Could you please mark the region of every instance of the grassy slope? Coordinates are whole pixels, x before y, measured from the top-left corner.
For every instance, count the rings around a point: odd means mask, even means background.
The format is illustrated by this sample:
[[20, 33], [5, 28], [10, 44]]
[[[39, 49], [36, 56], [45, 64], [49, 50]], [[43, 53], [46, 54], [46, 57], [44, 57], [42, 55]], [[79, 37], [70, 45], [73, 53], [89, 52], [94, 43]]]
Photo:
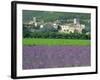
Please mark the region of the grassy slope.
[[23, 40], [23, 44], [26, 45], [41, 45], [54, 46], [58, 46], [61, 45], [59, 46], [63, 45], [74, 46], [89, 46], [90, 44], [90, 40], [81, 40], [67, 39], [40, 39], [28, 38], [24, 38]]

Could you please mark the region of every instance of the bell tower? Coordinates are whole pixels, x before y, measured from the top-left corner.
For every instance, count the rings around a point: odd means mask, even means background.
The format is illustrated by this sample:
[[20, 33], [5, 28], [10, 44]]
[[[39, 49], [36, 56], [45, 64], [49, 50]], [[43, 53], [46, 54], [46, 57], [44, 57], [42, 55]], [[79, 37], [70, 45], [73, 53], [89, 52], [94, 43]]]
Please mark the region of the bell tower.
[[35, 26], [36, 28], [37, 24], [36, 17], [33, 17], [33, 23]]

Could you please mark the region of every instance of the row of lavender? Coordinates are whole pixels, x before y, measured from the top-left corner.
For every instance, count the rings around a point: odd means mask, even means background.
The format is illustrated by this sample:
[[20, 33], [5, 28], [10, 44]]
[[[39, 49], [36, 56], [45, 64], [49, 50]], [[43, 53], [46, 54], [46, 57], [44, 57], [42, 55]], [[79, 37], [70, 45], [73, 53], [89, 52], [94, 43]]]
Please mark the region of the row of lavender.
[[74, 67], [78, 66], [76, 67], [83, 66], [88, 66], [92, 65], [89, 63], [91, 62], [90, 59], [90, 46], [23, 46], [23, 69], [33, 69], [48, 68], [52, 68], [67, 67]]

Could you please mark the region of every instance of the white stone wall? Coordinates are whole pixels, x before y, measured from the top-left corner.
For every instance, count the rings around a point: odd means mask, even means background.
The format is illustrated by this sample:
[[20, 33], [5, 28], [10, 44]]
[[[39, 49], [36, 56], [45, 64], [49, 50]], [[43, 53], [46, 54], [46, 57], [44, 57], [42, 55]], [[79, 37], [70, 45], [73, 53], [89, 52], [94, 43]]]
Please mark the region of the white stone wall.
[[58, 32], [63, 32], [67, 33], [72, 32], [73, 34], [76, 29], [79, 33], [82, 33], [82, 29], [86, 28], [85, 27], [85, 25], [81, 24], [83, 25], [78, 25], [80, 24], [76, 25], [75, 27], [75, 25], [72, 27], [71, 27], [67, 25], [61, 25], [61, 30]]
[[69, 26], [63, 25], [61, 25], [61, 28], [60, 32], [65, 32], [69, 33]]

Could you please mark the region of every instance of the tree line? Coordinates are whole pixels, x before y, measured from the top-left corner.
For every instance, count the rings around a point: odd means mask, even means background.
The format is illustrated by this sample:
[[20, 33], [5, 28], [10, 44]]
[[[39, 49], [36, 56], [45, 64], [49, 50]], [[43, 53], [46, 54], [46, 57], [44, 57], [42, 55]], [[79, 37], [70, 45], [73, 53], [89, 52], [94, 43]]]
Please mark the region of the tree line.
[[26, 32], [23, 34], [23, 38], [43, 38], [56, 39], [88, 39], [89, 41], [90, 37], [90, 34], [80, 33], [66, 33], [52, 32]]

